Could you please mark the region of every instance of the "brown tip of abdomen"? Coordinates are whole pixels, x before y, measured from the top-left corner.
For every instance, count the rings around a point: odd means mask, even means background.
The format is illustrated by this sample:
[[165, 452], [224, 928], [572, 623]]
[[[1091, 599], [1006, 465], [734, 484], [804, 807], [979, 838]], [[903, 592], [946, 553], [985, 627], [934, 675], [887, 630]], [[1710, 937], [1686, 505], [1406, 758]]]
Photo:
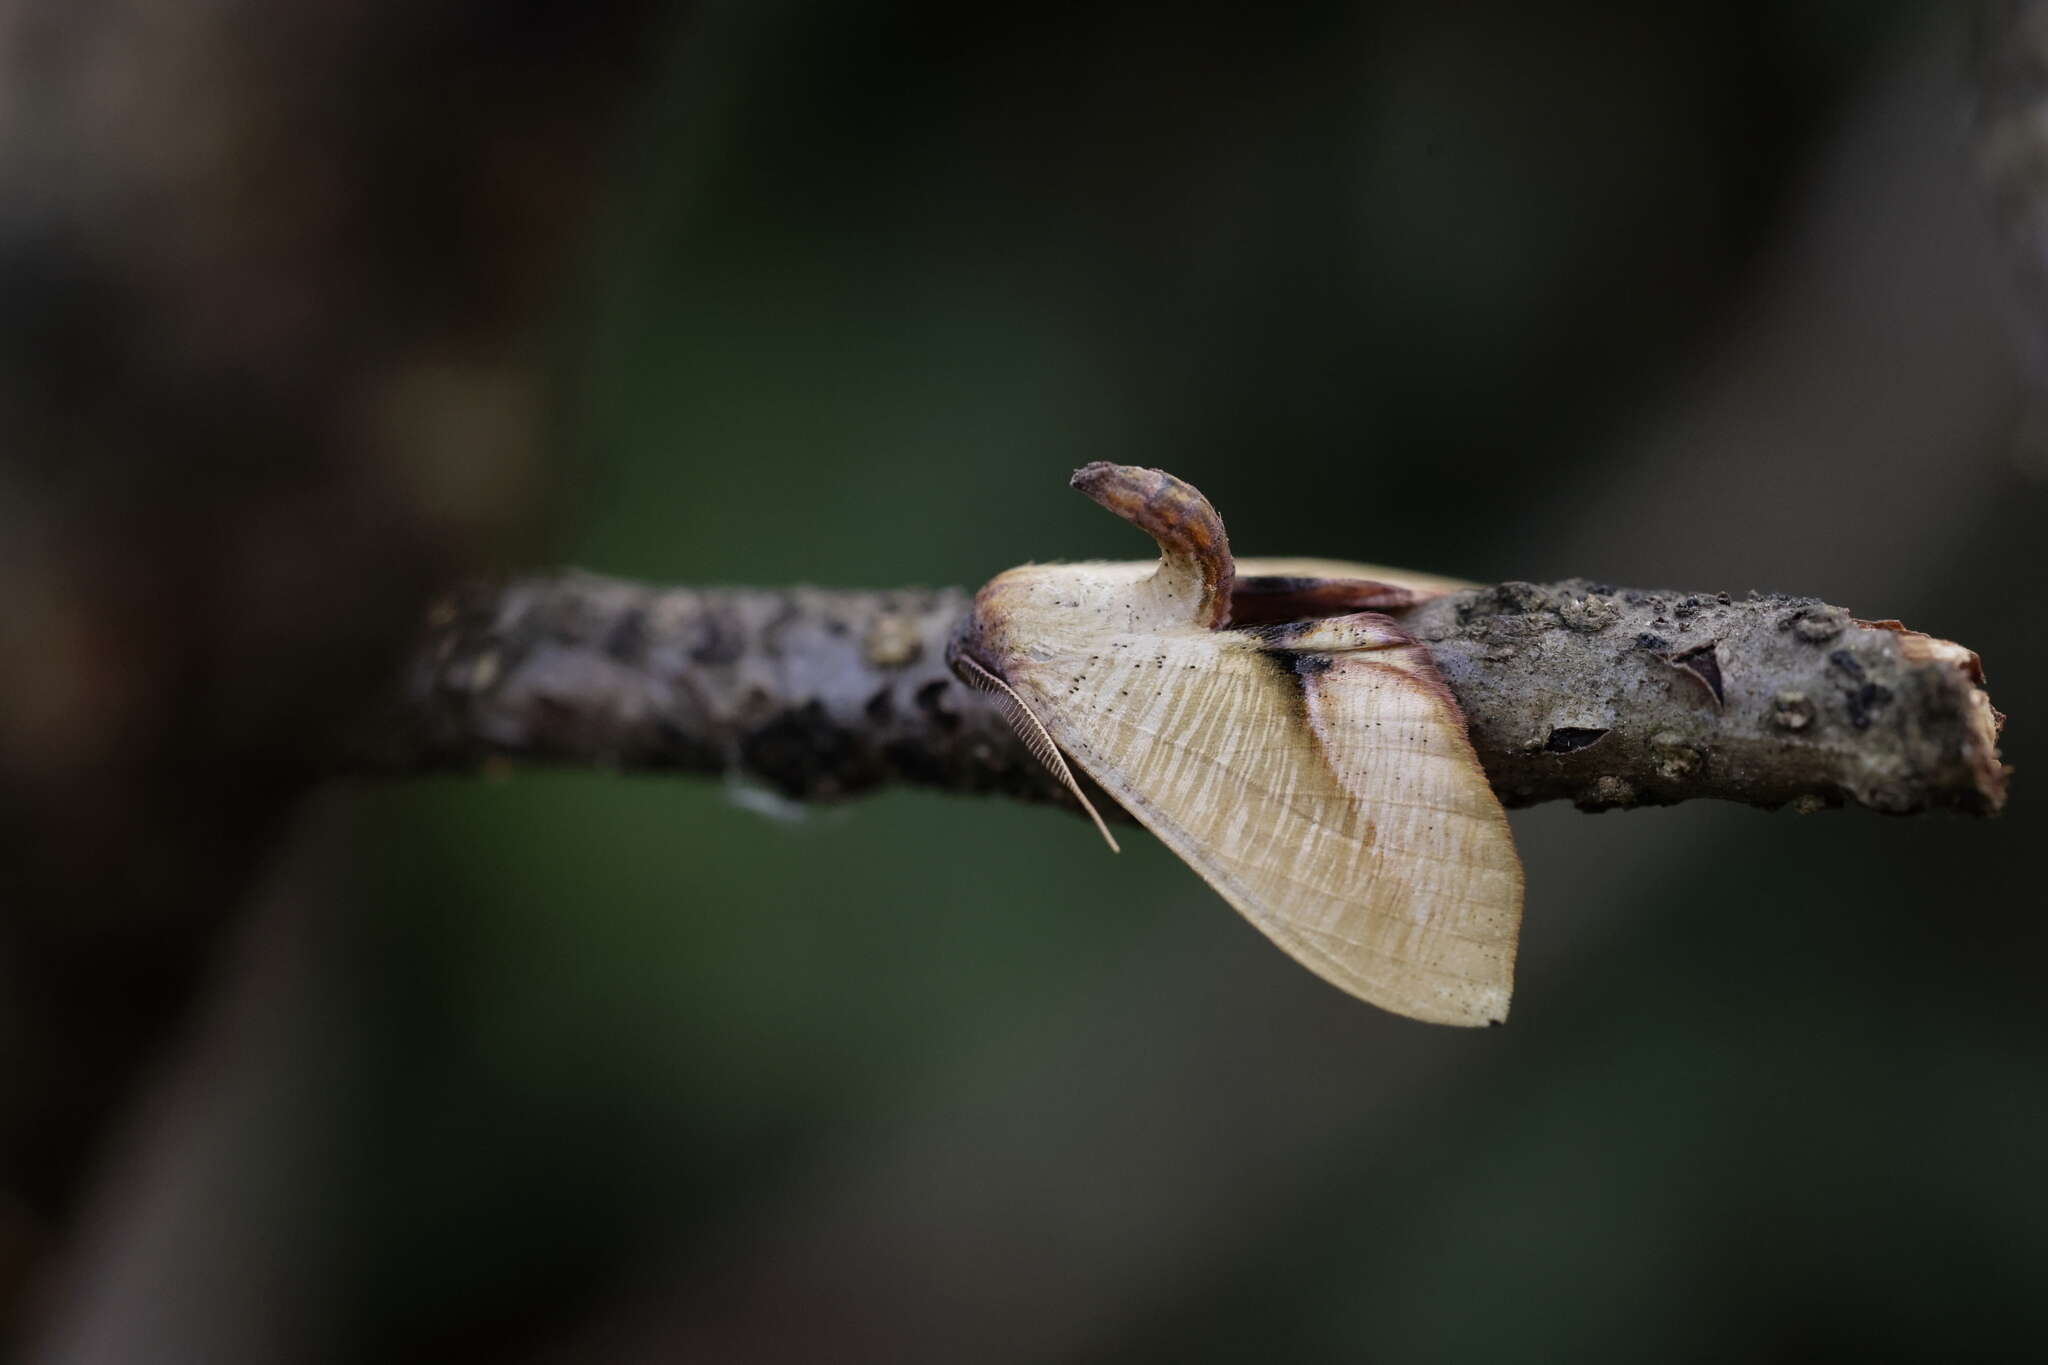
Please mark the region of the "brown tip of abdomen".
[[1188, 564], [1199, 572], [1204, 598], [1198, 612], [1203, 624], [1215, 627], [1227, 623], [1234, 565], [1222, 521], [1208, 500], [1194, 486], [1162, 470], [1097, 461], [1076, 470], [1069, 483], [1099, 505], [1152, 536], [1167, 560]]

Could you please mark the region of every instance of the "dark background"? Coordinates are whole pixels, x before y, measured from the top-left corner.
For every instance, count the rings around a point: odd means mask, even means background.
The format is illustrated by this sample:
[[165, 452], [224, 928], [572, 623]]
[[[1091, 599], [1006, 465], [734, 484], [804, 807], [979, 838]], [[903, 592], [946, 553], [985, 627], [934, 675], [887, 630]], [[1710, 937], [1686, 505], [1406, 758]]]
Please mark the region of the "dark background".
[[[7, 1051], [17, 1334], [47, 1360], [1943, 1360], [2036, 1350], [2048, 1323], [2048, 1033], [2032, 732], [2044, 697], [2047, 476], [1970, 140], [1972, 70], [1963, 7], [1903, 3], [971, 8], [941, 4], [421, 5], [403, 19], [364, 0], [264, 21], [245, 5], [157, 5], [81, 37], [54, 19], [0, 55], [45, 77], [0, 129], [20, 198], [5, 226], [11, 648]], [[1459, 575], [1811, 593], [1978, 648], [2009, 728], [2015, 807], [1997, 822], [1691, 806], [1593, 818], [1551, 806], [1514, 815], [1530, 885], [1515, 1015], [1503, 1031], [1432, 1030], [1350, 1001], [1288, 962], [1148, 838], [1112, 859], [1084, 824], [1052, 811], [910, 793], [778, 820], [758, 793], [681, 780], [545, 773], [311, 786], [301, 739], [366, 696], [427, 590], [458, 572], [558, 563], [682, 583], [973, 584], [1021, 560], [1141, 554], [1132, 535], [1064, 488], [1093, 459], [1167, 466], [1213, 498], [1242, 554], [1331, 554]]]

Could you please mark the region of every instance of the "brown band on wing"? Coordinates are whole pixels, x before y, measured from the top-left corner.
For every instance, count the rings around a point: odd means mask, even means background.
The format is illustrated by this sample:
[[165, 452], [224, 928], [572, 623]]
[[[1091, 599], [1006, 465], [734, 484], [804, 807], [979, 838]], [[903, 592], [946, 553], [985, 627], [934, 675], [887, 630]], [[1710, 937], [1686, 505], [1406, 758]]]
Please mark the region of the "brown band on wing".
[[1096, 462], [1076, 471], [1069, 484], [1107, 510], [1146, 532], [1158, 545], [1170, 569], [1185, 569], [1199, 576], [1202, 594], [1197, 613], [1198, 623], [1209, 628], [1220, 628], [1231, 621], [1234, 564], [1223, 523], [1208, 500], [1192, 485], [1161, 470]]
[[1451, 724], [1451, 730], [1475, 770], [1483, 774], [1476, 751], [1470, 741], [1469, 724], [1455, 695], [1444, 681], [1426, 647], [1418, 643], [1377, 659], [1366, 655], [1347, 656], [1346, 665], [1379, 670], [1429, 695]]
[[1231, 589], [1229, 622], [1236, 627], [1323, 618], [1363, 611], [1398, 611], [1415, 605], [1426, 597], [1413, 588], [1360, 579], [1277, 576], [1237, 577]]
[[[1383, 670], [1431, 696], [1469, 747], [1469, 727], [1460, 705], [1439, 672], [1429, 648], [1389, 616], [1376, 612], [1357, 612], [1342, 618], [1272, 623], [1246, 630], [1246, 634], [1260, 643], [1263, 654], [1284, 671], [1293, 675], [1304, 691], [1328, 671], [1333, 659]], [[1475, 750], [1471, 755], [1475, 768], [1478, 762]]]
[[1401, 624], [1382, 612], [1360, 611], [1333, 616], [1290, 619], [1242, 626], [1239, 632], [1263, 648], [1343, 654], [1417, 645], [1416, 639]]

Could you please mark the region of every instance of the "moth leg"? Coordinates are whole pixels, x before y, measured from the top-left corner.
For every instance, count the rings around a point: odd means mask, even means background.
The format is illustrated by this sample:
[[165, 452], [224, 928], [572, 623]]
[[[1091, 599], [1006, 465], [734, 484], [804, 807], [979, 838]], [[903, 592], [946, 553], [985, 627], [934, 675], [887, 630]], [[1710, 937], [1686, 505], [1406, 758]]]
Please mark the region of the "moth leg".
[[991, 695], [1009, 723], [1030, 750], [1053, 774], [1084, 809], [1113, 852], [1120, 852], [1120, 847], [1103, 819], [1078, 782], [1067, 762], [1043, 724], [1019, 695], [1003, 680], [964, 652], [955, 652], [951, 660], [957, 674], [971, 685]]
[[1367, 611], [1388, 612], [1413, 607], [1428, 596], [1413, 588], [1363, 579], [1271, 576], [1250, 576], [1236, 579], [1230, 597], [1230, 625], [1240, 626], [1309, 620]]

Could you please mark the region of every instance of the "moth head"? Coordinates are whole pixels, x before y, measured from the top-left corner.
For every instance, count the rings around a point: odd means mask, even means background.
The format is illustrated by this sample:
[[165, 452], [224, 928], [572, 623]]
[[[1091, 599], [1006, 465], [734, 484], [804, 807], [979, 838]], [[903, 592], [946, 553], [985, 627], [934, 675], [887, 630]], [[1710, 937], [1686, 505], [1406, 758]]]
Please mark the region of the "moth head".
[[1003, 660], [1014, 650], [1064, 648], [1103, 634], [1216, 629], [1229, 621], [1234, 565], [1222, 521], [1206, 498], [1192, 485], [1161, 470], [1099, 462], [1076, 470], [1069, 485], [1151, 536], [1161, 553], [1157, 562], [1092, 562], [1020, 566], [996, 577], [980, 590], [968, 621], [948, 652], [957, 673], [962, 654], [1001, 677]]

